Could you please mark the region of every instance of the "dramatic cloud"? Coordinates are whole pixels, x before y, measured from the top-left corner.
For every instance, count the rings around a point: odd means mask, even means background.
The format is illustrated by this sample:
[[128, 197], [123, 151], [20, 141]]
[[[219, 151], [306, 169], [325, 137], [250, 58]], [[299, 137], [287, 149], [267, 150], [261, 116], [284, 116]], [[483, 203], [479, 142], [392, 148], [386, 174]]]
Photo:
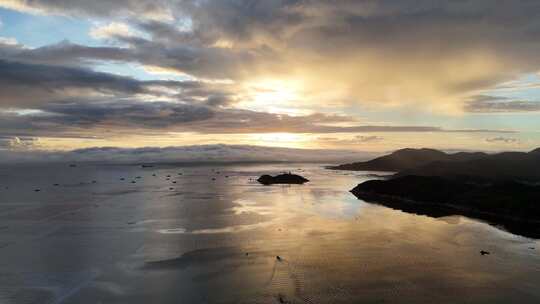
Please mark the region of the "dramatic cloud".
[[[515, 126], [533, 134], [532, 123], [472, 121], [470, 113], [539, 112], [540, 108], [532, 91], [537, 89], [540, 66], [540, 3], [533, 1], [499, 1], [496, 6], [489, 0], [436, 1], [420, 0], [347, 0], [330, 2], [321, 0], [182, 0], [134, 1], [0, 0], [0, 6], [33, 14], [82, 18], [87, 37], [72, 37], [52, 32], [50, 41], [61, 41], [55, 44], [29, 43], [27, 37], [0, 37], [0, 128], [5, 136], [95, 137], [119, 137], [130, 132], [142, 135], [174, 133], [207, 134], [296, 133], [315, 134], [312, 138], [336, 138], [319, 141], [337, 145], [383, 145], [392, 142], [376, 133], [441, 133], [441, 142], [456, 139], [478, 142], [481, 133], [507, 133], [524, 131], [508, 127]], [[527, 98], [490, 97], [503, 89], [510, 96], [523, 96]], [[110, 73], [136, 71], [129, 77]], [[513, 90], [528, 90], [520, 95]]]
[[43, 101], [43, 99], [48, 101], [69, 96], [70, 91], [78, 91], [91, 90], [86, 94], [91, 93], [123, 92], [132, 94], [145, 93], [145, 88], [141, 83], [132, 79], [124, 77], [118, 77], [108, 74], [73, 68], [32, 65], [13, 62], [0, 61], [0, 69], [2, 72], [0, 75], [0, 84], [2, 93], [0, 97], [0, 104], [3, 106], [19, 106]]
[[41, 109], [45, 112], [53, 115], [49, 116], [43, 115], [37, 120], [43, 119], [51, 123], [55, 121], [61, 124], [67, 125], [88, 126], [98, 125], [111, 127], [115, 126], [127, 128], [135, 127], [162, 128], [174, 125], [210, 119], [214, 114], [208, 107], [162, 102], [138, 102], [120, 101], [118, 102], [99, 102], [67, 103], [49, 104]]
[[[283, 77], [300, 81], [304, 90], [311, 93], [311, 98], [320, 102], [322, 96], [333, 96], [329, 102], [349, 102], [391, 105], [422, 104], [433, 110], [457, 110], [468, 96], [524, 73], [535, 72], [540, 69], [540, 51], [539, 32], [540, 3], [533, 1], [501, 1], [495, 5], [489, 0], [461, 1], [340, 1], [334, 4], [323, 1], [257, 1], [210, 0], [162, 1], [20, 1], [12, 0], [3, 4], [7, 7], [30, 11], [108, 17], [122, 13], [129, 23], [148, 34], [149, 39], [126, 34], [127, 26], [107, 28], [106, 37], [119, 39], [131, 46], [127, 49], [88, 48], [78, 57], [133, 61], [206, 78], [223, 78], [243, 81], [262, 78]], [[148, 20], [132, 19], [136, 14], [151, 15], [170, 15], [172, 19]]]
[[126, 0], [104, 1], [68, 0], [4, 0], [0, 2], [0, 6], [25, 12], [47, 14], [61, 14], [66, 15], [73, 14], [77, 15], [96, 16], [129, 15], [134, 16], [138, 15], [150, 18], [156, 18], [170, 16], [165, 1], [153, 0]]
[[[216, 133], [259, 133], [282, 132], [307, 133], [395, 132], [500, 132], [496, 130], [470, 129], [456, 130], [449, 130], [428, 126], [395, 126], [359, 125], [355, 119], [341, 115], [330, 115], [318, 114], [294, 116], [231, 108], [220, 108], [236, 98], [230, 91], [229, 85], [208, 83], [196, 81], [142, 81], [127, 77], [81, 68], [16, 62], [0, 60], [0, 70], [6, 71], [0, 74], [0, 105], [12, 110], [2, 113], [3, 120], [0, 124], [5, 131], [30, 133], [34, 130], [56, 130], [60, 132], [72, 131], [85, 136], [92, 135], [90, 128], [99, 129], [108, 128], [113, 134], [115, 129], [142, 130], [146, 128], [183, 132]], [[347, 122], [350, 126], [338, 126]], [[373, 140], [368, 137], [364, 140]]]
[[229, 94], [224, 85], [207, 84], [195, 81], [142, 81], [132, 78], [94, 71], [87, 69], [70, 67], [32, 64], [0, 60], [0, 92], [0, 106], [22, 108], [70, 98], [76, 98], [87, 99], [93, 97], [132, 97], [136, 95], [150, 95], [154, 97], [166, 97], [185, 102], [218, 105], [227, 103]]

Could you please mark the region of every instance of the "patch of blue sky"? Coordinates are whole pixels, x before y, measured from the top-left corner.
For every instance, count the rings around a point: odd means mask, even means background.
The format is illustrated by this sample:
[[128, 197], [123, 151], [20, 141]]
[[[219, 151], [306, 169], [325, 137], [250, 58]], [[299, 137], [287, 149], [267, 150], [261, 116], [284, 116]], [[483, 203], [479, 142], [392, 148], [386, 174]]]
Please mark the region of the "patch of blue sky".
[[521, 100], [536, 101], [540, 101], [540, 75], [535, 73], [530, 73], [532, 74], [527, 74], [514, 81], [499, 86], [491, 90], [484, 92], [485, 95], [504, 97], [512, 99]]
[[346, 113], [355, 117], [361, 117], [361, 124], [376, 125], [386, 125], [390, 126], [394, 125], [423, 126], [441, 126], [441, 123], [455, 118], [442, 112], [439, 114], [436, 112], [425, 110], [427, 111], [418, 111], [418, 108], [408, 107], [390, 108], [382, 109], [375, 107], [364, 107], [360, 104], [350, 104], [344, 108], [343, 107], [342, 113]]
[[511, 100], [528, 101], [532, 101], [540, 103], [540, 87], [536, 88], [530, 88], [522, 89], [518, 91], [512, 91], [508, 92], [502, 96], [509, 98]]
[[60, 16], [38, 15], [23, 13], [8, 9], [0, 8], [0, 19], [2, 23], [0, 27], [0, 36], [10, 38], [14, 38], [20, 43], [30, 47], [39, 47], [57, 43], [66, 40], [74, 43], [92, 46], [96, 46], [101, 45], [101, 42], [90, 37], [89, 32], [92, 25], [91, 21], [79, 18]]
[[[20, 43], [26, 46], [35, 48], [59, 43], [66, 40], [72, 43], [90, 46], [102, 46], [107, 45], [107, 41], [100, 39], [95, 39], [89, 34], [91, 29], [96, 23], [86, 19], [61, 16], [38, 15], [23, 13], [8, 9], [0, 8], [0, 37], [13, 38]], [[108, 62], [102, 61], [92, 66], [94, 70], [132, 77], [141, 80], [176, 80], [181, 81], [190, 79], [187, 77], [172, 73], [149, 73], [140, 64], [119, 62]]]
[[110, 73], [112, 74], [130, 77], [140, 80], [171, 80], [180, 81], [193, 80], [186, 76], [170, 73], [150, 73], [146, 70], [139, 64], [134, 63], [112, 62], [99, 62], [92, 66], [95, 71]]
[[467, 113], [452, 115], [438, 114], [430, 111], [428, 116], [425, 112], [414, 110], [401, 109], [378, 110], [362, 111], [359, 106], [349, 106], [344, 113], [352, 114], [357, 117], [361, 117], [359, 124], [366, 125], [378, 125], [427, 126], [435, 126], [450, 130], [478, 129], [495, 130], [502, 130], [524, 132], [540, 132], [540, 112], [515, 112], [493, 113]]
[[109, 73], [122, 76], [132, 77], [139, 80], [155, 80], [155, 78], [148, 75], [136, 64], [131, 63], [113, 62], [98, 62], [92, 66], [93, 70], [101, 72]]
[[520, 132], [540, 132], [540, 112], [509, 112], [507, 113], [497, 113], [475, 114], [471, 114], [463, 116], [453, 121], [447, 121], [447, 125], [454, 125], [455, 127], [466, 128], [509, 130]]

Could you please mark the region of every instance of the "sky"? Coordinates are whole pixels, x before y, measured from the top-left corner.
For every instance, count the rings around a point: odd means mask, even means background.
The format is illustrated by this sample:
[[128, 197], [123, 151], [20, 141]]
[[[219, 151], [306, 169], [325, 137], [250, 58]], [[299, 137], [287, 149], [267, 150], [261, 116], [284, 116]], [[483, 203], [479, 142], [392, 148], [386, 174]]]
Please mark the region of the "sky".
[[521, 1], [461, 0], [457, 1], [389, 0], [326, 1], [320, 0], [120, 0], [116, 1], [52, 0], [0, 0], [0, 151], [53, 151], [100, 147], [134, 148], [222, 144], [365, 151], [389, 151], [406, 147], [429, 147], [449, 150], [526, 151], [540, 146], [540, 1]]

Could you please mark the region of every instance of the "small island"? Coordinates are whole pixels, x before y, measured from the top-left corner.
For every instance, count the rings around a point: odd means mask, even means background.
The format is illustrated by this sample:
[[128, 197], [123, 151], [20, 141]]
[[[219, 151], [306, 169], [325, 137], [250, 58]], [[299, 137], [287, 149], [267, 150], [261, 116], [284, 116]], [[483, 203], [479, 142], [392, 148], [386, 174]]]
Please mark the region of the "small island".
[[278, 175], [274, 176], [268, 175], [263, 175], [257, 179], [258, 182], [264, 185], [281, 184], [303, 184], [307, 182], [309, 182], [309, 180], [299, 175], [288, 173]]

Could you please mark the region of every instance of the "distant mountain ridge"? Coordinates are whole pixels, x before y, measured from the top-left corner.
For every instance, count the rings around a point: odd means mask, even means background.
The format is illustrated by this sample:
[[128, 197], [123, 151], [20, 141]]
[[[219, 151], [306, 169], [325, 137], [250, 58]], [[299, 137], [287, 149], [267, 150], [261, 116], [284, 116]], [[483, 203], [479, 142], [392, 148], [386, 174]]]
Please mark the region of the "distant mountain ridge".
[[496, 154], [486, 155], [480, 158], [457, 161], [434, 161], [408, 169], [402, 170], [395, 177], [412, 175], [419, 176], [439, 176], [449, 178], [456, 178], [471, 177], [490, 180], [510, 180], [535, 181], [540, 181], [540, 148], [527, 152], [504, 152]]
[[533, 150], [528, 153], [540, 153], [540, 148], [537, 148]]
[[488, 154], [481, 152], [461, 152], [449, 154], [438, 150], [424, 148], [418, 149], [405, 148], [396, 151], [388, 155], [382, 156], [369, 161], [352, 163], [329, 167], [327, 169], [340, 170], [363, 171], [400, 171], [410, 169], [431, 163], [437, 161], [449, 161], [453, 162], [458, 161], [465, 161], [479, 159], [488, 156]]

